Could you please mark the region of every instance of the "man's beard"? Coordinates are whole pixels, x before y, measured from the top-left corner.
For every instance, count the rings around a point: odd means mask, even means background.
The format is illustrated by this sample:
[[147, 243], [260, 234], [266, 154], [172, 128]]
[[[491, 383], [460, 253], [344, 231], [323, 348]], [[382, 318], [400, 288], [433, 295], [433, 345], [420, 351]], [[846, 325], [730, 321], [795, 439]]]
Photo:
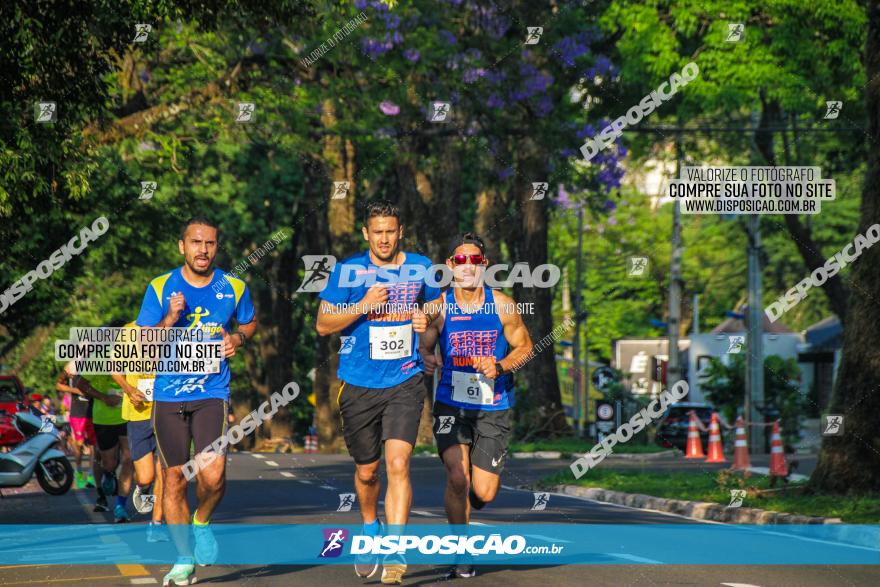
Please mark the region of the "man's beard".
[[192, 261], [187, 258], [185, 260], [186, 264], [192, 272], [198, 275], [202, 276], [206, 276], [210, 274], [213, 270], [213, 261], [210, 262], [205, 269], [199, 269], [195, 264], [195, 257]]
[[387, 256], [383, 257], [378, 250], [373, 251], [374, 256], [381, 261], [385, 263], [391, 263], [395, 261], [399, 253], [399, 246], [393, 246], [391, 250]]

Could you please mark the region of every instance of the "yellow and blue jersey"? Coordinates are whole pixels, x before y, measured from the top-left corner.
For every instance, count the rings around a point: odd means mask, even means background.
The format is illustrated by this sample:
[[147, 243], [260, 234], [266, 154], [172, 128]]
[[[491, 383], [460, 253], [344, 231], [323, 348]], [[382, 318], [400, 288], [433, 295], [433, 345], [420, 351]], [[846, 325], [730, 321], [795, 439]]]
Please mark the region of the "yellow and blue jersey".
[[[219, 269], [214, 270], [211, 283], [203, 287], [191, 286], [182, 276], [180, 267], [152, 280], [146, 290], [136, 322], [138, 326], [156, 326], [167, 313], [171, 297], [181, 292], [185, 299], [185, 306], [174, 326], [189, 329], [201, 329], [205, 340], [218, 340], [222, 338], [221, 330], [230, 331], [229, 325], [233, 318], [239, 324], [247, 324], [254, 320], [254, 309], [248, 288], [243, 281]], [[154, 388], [154, 401], [188, 401], [212, 398], [228, 400], [230, 375], [227, 360], [222, 359], [219, 373], [203, 374], [157, 373]]]

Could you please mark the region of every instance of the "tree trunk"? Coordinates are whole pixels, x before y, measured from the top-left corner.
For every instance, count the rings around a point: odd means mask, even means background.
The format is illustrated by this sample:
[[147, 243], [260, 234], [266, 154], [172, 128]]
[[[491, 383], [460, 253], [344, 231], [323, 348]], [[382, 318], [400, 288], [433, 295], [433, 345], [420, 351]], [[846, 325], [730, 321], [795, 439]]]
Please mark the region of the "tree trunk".
[[[548, 180], [549, 172], [543, 158], [539, 154], [531, 138], [521, 140], [514, 192], [521, 217], [521, 233], [516, 236], [519, 246], [509, 243], [512, 250], [518, 250], [517, 262], [526, 262], [531, 269], [548, 262], [548, 200], [530, 200], [533, 193], [532, 182]], [[554, 436], [572, 432], [564, 416], [554, 353], [555, 345], [550, 343], [519, 371], [526, 382], [526, 390], [518, 412], [519, 419], [540, 436]], [[514, 291], [517, 303], [533, 303], [534, 314], [524, 313], [523, 317], [534, 344], [551, 333], [554, 327], [552, 313], [552, 289], [517, 286]]]
[[[327, 166], [324, 176], [314, 177], [312, 183], [319, 186], [313, 201], [320, 202], [322, 198], [329, 200], [327, 219], [329, 243], [325, 238], [324, 243], [316, 242], [317, 252], [329, 250], [339, 260], [349, 255], [353, 243], [352, 238], [355, 228], [356, 166], [354, 145], [348, 140], [337, 135], [334, 128], [337, 124], [336, 105], [332, 98], [322, 102], [321, 122], [324, 129], [330, 131], [322, 139], [322, 159]], [[341, 446], [339, 409], [336, 400], [341, 381], [337, 378], [339, 334], [326, 337], [319, 337], [314, 387], [316, 399], [315, 422], [318, 433], [320, 449], [324, 452], [333, 452]], [[334, 185], [336, 181], [348, 181], [348, 189], [345, 197], [340, 199], [330, 199], [335, 190]]]
[[[407, 148], [401, 150], [415, 155], [406, 156], [402, 155], [396, 166], [396, 172], [400, 197], [399, 204], [404, 223], [412, 227], [419, 226], [423, 231], [419, 234], [405, 231], [404, 249], [413, 250], [428, 257], [434, 263], [442, 263], [448, 254], [448, 242], [458, 231], [461, 164], [460, 152], [453, 136], [434, 139], [430, 150], [427, 144], [416, 139], [406, 141]], [[427, 445], [433, 444], [432, 418], [433, 392], [433, 377], [425, 377], [426, 395], [416, 443]], [[418, 161], [423, 161], [431, 151], [445, 153], [430, 174], [419, 168]]]
[[[863, 251], [861, 259], [852, 265], [852, 279], [857, 285], [849, 299], [848, 313], [857, 319], [848, 322], [844, 331], [843, 354], [829, 413], [845, 415], [843, 435], [824, 437], [818, 465], [811, 478], [811, 485], [817, 489], [830, 492], [875, 492], [880, 490], [880, 395], [880, 331], [876, 328], [880, 320], [880, 308], [875, 301], [880, 289], [880, 247], [874, 246]], [[867, 72], [866, 103], [869, 120], [869, 136], [873, 144], [880, 140], [880, 0], [871, 0], [868, 5], [869, 26], [867, 35], [865, 63]], [[861, 207], [860, 233], [880, 221], [880, 156], [875, 148], [868, 151], [868, 163]]]

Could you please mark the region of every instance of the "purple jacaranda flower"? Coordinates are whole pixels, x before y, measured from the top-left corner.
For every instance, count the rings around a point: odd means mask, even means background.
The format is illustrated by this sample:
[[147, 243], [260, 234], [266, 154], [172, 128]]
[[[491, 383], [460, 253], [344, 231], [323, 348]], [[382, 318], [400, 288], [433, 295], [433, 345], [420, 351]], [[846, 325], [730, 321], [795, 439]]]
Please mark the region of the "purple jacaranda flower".
[[464, 52], [466, 58], [474, 60], [478, 60], [482, 58], [482, 53], [479, 49], [475, 48], [470, 48]]
[[388, 30], [396, 30], [400, 23], [400, 19], [397, 15], [390, 13], [382, 16], [385, 25]]
[[606, 200], [603, 205], [604, 210], [609, 212], [615, 210], [617, 206], [615, 202], [611, 200]]
[[386, 116], [394, 116], [398, 115], [400, 111], [400, 107], [392, 102], [388, 101], [384, 101], [379, 104], [380, 109]]
[[542, 95], [537, 101], [534, 106], [536, 114], [540, 117], [544, 117], [553, 109], [553, 105], [552, 101], [548, 95]]
[[492, 84], [497, 85], [506, 79], [506, 75], [503, 71], [499, 71], [489, 70], [486, 75], [486, 80]]
[[354, 0], [354, 5], [358, 10], [362, 10], [366, 8], [368, 3], [367, 0]]
[[477, 81], [482, 77], [486, 75], [486, 70], [483, 68], [473, 68], [465, 70], [462, 80], [466, 83], [473, 83]]
[[441, 30], [438, 34], [439, 34], [440, 38], [450, 45], [454, 45], [457, 43], [457, 39], [455, 35], [449, 31], [445, 30]]
[[582, 129], [578, 130], [576, 134], [577, 138], [582, 140], [593, 137], [596, 133], [596, 129], [593, 125], [589, 124], [585, 124]]
[[387, 42], [380, 41], [370, 38], [364, 38], [361, 42], [363, 51], [368, 57], [373, 58], [377, 57], [387, 52], [391, 48]]
[[505, 180], [512, 176], [514, 171], [513, 166], [508, 166], [498, 172], [498, 176], [500, 180]]
[[573, 67], [577, 58], [589, 53], [589, 47], [572, 37], [565, 37], [553, 45], [553, 49], [560, 58], [565, 67]]
[[139, 76], [140, 80], [144, 83], [148, 83], [150, 79], [150, 72], [145, 69], [140, 72]]
[[617, 218], [613, 216], [609, 216], [607, 220], [608, 225], [613, 226], [618, 224], [618, 222]]
[[417, 49], [409, 48], [403, 52], [404, 57], [411, 62], [415, 63], [415, 62], [419, 61], [420, 57], [420, 53]]

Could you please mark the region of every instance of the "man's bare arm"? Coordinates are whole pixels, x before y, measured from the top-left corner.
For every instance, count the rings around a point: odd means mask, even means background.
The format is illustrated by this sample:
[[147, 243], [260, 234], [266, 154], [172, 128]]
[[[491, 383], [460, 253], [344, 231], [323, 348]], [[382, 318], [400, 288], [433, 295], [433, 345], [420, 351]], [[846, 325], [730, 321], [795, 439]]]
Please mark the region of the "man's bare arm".
[[519, 367], [530, 354], [534, 346], [527, 329], [513, 299], [505, 295], [496, 292], [495, 297], [504, 332], [505, 337], [511, 349], [507, 356], [499, 362], [506, 372]]

